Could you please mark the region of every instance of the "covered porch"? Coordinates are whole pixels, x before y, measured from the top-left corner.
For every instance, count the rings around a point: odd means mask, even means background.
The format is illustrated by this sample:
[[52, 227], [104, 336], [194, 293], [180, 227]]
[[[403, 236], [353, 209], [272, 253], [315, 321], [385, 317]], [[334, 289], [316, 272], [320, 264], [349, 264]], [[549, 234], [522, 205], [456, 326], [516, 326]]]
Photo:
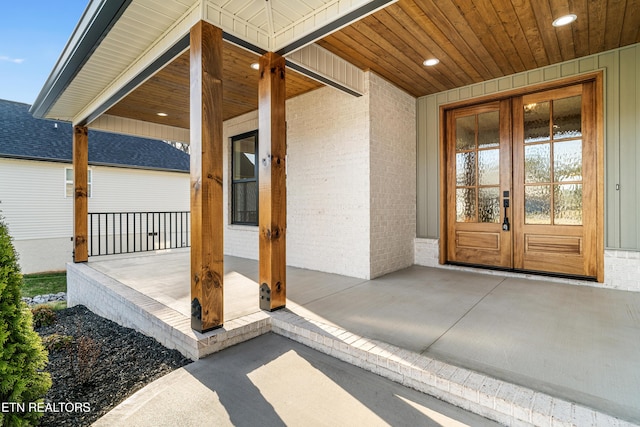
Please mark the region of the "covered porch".
[[190, 328], [189, 250], [125, 258], [94, 258], [87, 264], [69, 264], [70, 304], [83, 304], [99, 314], [150, 335], [194, 359], [272, 331], [360, 367], [505, 424], [532, 423], [536, 425], [625, 425], [640, 422], [637, 393], [640, 376], [640, 343], [640, 293], [561, 283], [547, 279], [415, 266], [371, 280], [287, 267], [288, 288], [286, 308], [275, 312], [261, 311], [257, 303], [258, 261], [225, 256], [224, 327], [202, 334]]

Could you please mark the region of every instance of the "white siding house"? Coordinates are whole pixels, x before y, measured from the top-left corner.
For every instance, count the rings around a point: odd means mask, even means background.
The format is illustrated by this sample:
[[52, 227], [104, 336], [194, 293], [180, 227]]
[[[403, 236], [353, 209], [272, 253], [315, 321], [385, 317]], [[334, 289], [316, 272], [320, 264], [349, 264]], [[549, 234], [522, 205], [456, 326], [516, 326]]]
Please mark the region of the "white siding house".
[[[69, 191], [68, 171], [71, 167], [71, 124], [32, 118], [28, 105], [0, 100], [0, 213], [8, 227], [18, 254], [23, 273], [64, 270], [66, 262], [72, 261], [73, 198]], [[90, 144], [90, 185], [89, 212], [132, 212], [189, 211], [189, 155], [161, 141], [104, 133], [95, 133]]]

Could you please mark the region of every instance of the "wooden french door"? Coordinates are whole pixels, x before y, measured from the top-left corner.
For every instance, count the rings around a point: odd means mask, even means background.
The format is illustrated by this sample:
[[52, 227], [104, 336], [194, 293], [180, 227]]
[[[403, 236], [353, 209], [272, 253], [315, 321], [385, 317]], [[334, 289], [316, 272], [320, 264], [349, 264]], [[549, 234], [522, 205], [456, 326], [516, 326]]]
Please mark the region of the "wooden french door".
[[597, 277], [597, 240], [602, 238], [598, 231], [598, 205], [597, 188], [598, 178], [596, 137], [595, 82], [585, 82], [580, 84], [447, 111], [446, 116], [446, 262], [576, 276]]
[[447, 123], [448, 134], [447, 183], [447, 221], [450, 225], [447, 232], [448, 242], [448, 261], [511, 268], [513, 264], [511, 232], [503, 232], [504, 214], [509, 211], [503, 207], [504, 195], [511, 191], [511, 113], [509, 99], [451, 111]]

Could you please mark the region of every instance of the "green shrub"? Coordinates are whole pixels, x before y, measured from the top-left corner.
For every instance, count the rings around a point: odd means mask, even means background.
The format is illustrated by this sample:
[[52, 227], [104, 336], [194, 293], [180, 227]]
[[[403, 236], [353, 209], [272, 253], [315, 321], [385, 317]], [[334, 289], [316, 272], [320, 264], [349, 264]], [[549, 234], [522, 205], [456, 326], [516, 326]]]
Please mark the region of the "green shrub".
[[56, 314], [53, 309], [53, 308], [47, 305], [38, 305], [31, 309], [33, 320], [33, 326], [36, 328], [52, 325], [56, 320]]
[[45, 347], [49, 352], [53, 352], [58, 351], [64, 349], [69, 349], [72, 345], [75, 337], [68, 335], [63, 335], [56, 333], [54, 333], [43, 338], [42, 341]]
[[[33, 329], [31, 312], [21, 300], [22, 277], [13, 245], [6, 226], [0, 217], [0, 402], [9, 402], [27, 406], [31, 402], [41, 401], [51, 385], [50, 375], [43, 371], [47, 363], [47, 353], [38, 334]], [[37, 424], [42, 414], [28, 411], [24, 413], [17, 412], [0, 413], [0, 424], [4, 426], [25, 426]]]

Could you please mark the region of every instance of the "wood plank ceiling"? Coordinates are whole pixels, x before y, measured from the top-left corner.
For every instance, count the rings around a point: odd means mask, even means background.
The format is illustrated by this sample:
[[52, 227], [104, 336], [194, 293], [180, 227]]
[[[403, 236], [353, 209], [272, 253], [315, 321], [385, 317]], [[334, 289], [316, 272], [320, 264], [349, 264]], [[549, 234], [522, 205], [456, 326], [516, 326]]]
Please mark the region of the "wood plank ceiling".
[[[369, 69], [417, 97], [541, 67], [640, 42], [640, 0], [400, 0], [395, 3], [319, 41], [320, 45], [363, 69]], [[577, 21], [564, 27], [552, 27], [553, 20], [569, 13], [577, 15]], [[441, 62], [432, 68], [421, 65], [427, 58], [437, 58]]]
[[[117, 104], [107, 111], [106, 114], [125, 117], [183, 128], [189, 128], [189, 51], [187, 50]], [[251, 64], [258, 61], [259, 56], [224, 41], [223, 56], [223, 119], [226, 120], [258, 109], [258, 71], [251, 68]], [[312, 90], [323, 85], [292, 70], [287, 70], [286, 81], [286, 97], [290, 98]], [[156, 113], [164, 113], [168, 115], [161, 117]]]
[[[318, 41], [318, 44], [362, 69], [372, 71], [417, 97], [500, 77], [640, 42], [640, 0], [400, 0], [395, 3]], [[118, 104], [106, 113], [187, 128], [189, 123], [188, 106], [188, 53], [182, 55]], [[224, 59], [224, 120], [257, 109], [257, 92], [258, 72], [250, 68], [250, 64], [257, 61], [258, 56], [225, 42]], [[287, 99], [317, 88], [321, 85], [289, 69], [287, 77]], [[551, 24], [554, 19], [568, 13], [577, 14], [577, 20], [568, 26], [555, 28]], [[441, 62], [434, 67], [424, 67], [423, 60], [437, 57]], [[166, 112], [168, 117], [157, 117], [156, 112]]]

